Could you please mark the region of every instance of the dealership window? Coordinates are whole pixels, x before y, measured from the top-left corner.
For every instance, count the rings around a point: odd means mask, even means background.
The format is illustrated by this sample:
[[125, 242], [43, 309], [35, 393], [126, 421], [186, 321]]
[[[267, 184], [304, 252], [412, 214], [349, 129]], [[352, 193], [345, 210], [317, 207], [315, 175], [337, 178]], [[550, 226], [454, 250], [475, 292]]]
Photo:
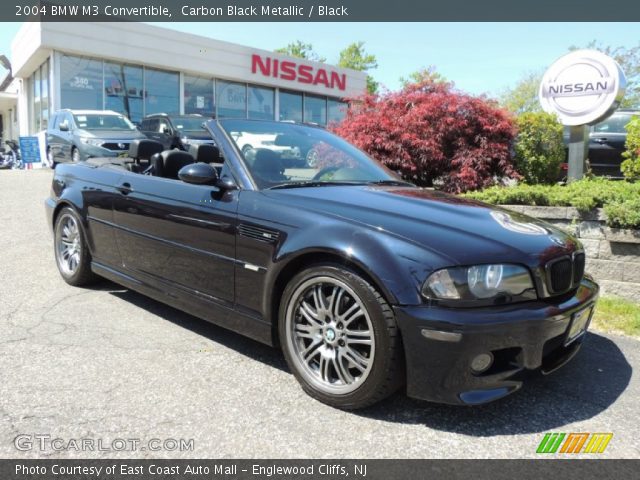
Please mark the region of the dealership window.
[[200, 114], [209, 117], [214, 116], [215, 112], [214, 95], [214, 81], [209, 78], [190, 76], [184, 76], [184, 114]]
[[30, 118], [30, 123], [29, 128], [32, 133], [36, 133], [47, 128], [49, 113], [49, 99], [50, 95], [49, 82], [49, 62], [48, 60], [35, 70], [27, 80], [27, 87]]
[[327, 102], [325, 97], [316, 96], [305, 94], [304, 101], [304, 122], [322, 125], [326, 125], [327, 119]]
[[275, 115], [274, 107], [275, 91], [271, 88], [248, 85], [248, 116], [252, 119], [262, 119], [273, 120]]
[[339, 123], [345, 118], [347, 110], [347, 103], [337, 100], [329, 98], [327, 104], [328, 102], [327, 115], [327, 123]]
[[60, 104], [62, 108], [79, 109], [92, 109], [103, 110], [103, 68], [102, 61], [80, 57], [62, 55], [60, 58], [60, 87], [61, 95]]
[[302, 94], [283, 90], [279, 91], [279, 120], [287, 120], [299, 122], [302, 122], [303, 115], [302, 104], [303, 106]]
[[247, 114], [247, 86], [243, 83], [230, 82], [218, 80], [216, 82], [216, 94], [217, 116], [221, 118], [227, 117], [242, 118], [246, 118]]
[[104, 62], [104, 77], [105, 109], [115, 111], [124, 114], [132, 121], [138, 123], [142, 120], [143, 114], [143, 71], [142, 67], [110, 62]]
[[171, 72], [154, 69], [145, 68], [144, 75], [144, 89], [145, 115], [160, 113], [179, 113], [180, 109], [179, 74], [176, 72]]

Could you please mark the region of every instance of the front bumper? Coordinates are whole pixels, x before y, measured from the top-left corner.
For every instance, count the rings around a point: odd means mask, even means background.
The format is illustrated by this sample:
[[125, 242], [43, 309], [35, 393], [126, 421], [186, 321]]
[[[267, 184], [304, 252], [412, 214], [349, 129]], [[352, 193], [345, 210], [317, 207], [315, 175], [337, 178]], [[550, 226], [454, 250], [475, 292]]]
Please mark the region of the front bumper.
[[[579, 350], [584, 336], [565, 346], [567, 335], [573, 314], [594, 306], [600, 287], [586, 275], [579, 287], [572, 294], [549, 299], [497, 307], [485, 307], [474, 309], [455, 309], [436, 306], [394, 306], [397, 321], [402, 333], [407, 367], [407, 394], [412, 397], [442, 403], [471, 405], [487, 403], [512, 393], [521, 388], [525, 371], [540, 370], [544, 373], [550, 373], [570, 360]], [[481, 353], [491, 353], [494, 361], [491, 367], [483, 373], [475, 373], [471, 368], [471, 361]], [[431, 331], [446, 333], [430, 336]]]

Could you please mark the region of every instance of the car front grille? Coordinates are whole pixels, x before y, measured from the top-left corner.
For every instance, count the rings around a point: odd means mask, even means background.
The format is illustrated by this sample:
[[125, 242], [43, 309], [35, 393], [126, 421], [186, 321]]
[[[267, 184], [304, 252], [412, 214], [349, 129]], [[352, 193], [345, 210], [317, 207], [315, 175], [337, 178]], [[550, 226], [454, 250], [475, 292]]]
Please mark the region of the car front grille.
[[129, 149], [129, 142], [106, 142], [101, 145], [102, 147], [110, 150], [119, 151], [124, 151]]
[[577, 252], [570, 256], [566, 256], [555, 259], [547, 263], [546, 268], [547, 287], [550, 294], [560, 294], [578, 286], [582, 279], [584, 274], [585, 264], [585, 256], [584, 252]]

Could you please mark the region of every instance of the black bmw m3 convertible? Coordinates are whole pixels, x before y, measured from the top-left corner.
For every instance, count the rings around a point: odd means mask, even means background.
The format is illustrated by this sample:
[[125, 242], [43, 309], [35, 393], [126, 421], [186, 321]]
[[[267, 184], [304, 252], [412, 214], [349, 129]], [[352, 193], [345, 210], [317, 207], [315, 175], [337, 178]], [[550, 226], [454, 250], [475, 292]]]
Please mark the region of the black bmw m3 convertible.
[[[366, 407], [405, 387], [408, 396], [444, 403], [473, 405], [493, 401], [519, 389], [528, 370], [550, 373], [570, 360], [581, 346], [598, 294], [598, 287], [584, 271], [585, 255], [579, 241], [546, 223], [507, 210], [413, 186], [396, 176], [353, 146], [321, 128], [293, 123], [229, 119], [206, 122], [215, 144], [194, 145], [191, 151], [165, 150], [151, 139], [132, 142], [128, 158], [94, 158], [75, 164], [57, 165], [46, 207], [54, 238], [55, 260], [65, 282], [80, 287], [101, 276], [194, 315], [282, 349], [292, 372], [309, 395], [330, 405], [347, 409]], [[240, 138], [259, 138], [258, 147], [242, 148], [237, 144]]]

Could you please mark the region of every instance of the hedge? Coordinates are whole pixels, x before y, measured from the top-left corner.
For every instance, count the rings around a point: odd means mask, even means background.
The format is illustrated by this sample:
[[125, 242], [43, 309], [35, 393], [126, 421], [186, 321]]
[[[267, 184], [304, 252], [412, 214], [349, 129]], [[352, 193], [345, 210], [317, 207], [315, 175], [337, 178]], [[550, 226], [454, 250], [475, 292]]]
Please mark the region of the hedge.
[[640, 228], [640, 182], [615, 181], [599, 178], [593, 178], [572, 182], [567, 185], [535, 185], [521, 184], [505, 187], [501, 186], [491, 187], [484, 190], [469, 192], [463, 195], [492, 204], [546, 206], [572, 206], [581, 211], [588, 211], [598, 208], [604, 208], [607, 215], [607, 224], [612, 227], [621, 228]]

